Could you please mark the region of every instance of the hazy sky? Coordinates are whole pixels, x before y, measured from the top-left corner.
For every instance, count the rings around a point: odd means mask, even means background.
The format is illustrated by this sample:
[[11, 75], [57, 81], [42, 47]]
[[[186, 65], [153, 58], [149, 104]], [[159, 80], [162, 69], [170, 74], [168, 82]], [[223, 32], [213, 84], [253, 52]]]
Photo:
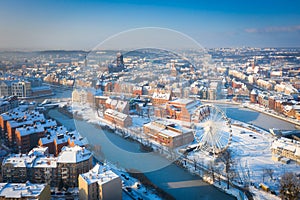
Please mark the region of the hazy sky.
[[269, 0], [265, 1], [261, 0], [197, 0], [193, 1], [183, 0], [104, 0], [92, 1], [66, 0], [62, 1], [44, 0], [6, 0], [0, 0], [0, 49], [90, 49], [110, 36], [129, 29], [144, 27], [160, 27], [173, 29], [184, 33], [193, 38], [205, 47], [235, 47], [242, 46], [265, 47], [300, 47], [300, 1], [296, 0]]

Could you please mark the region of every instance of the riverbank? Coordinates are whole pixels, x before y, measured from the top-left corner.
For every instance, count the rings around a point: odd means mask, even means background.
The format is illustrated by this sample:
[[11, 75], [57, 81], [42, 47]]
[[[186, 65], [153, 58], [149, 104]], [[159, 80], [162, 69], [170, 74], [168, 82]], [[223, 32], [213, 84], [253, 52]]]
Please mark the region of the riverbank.
[[[136, 176], [132, 176], [133, 173], [119, 166], [119, 163], [112, 163], [107, 160], [105, 153], [103, 153], [103, 148], [99, 145], [88, 144], [88, 148], [94, 153], [94, 158], [96, 162], [105, 163], [117, 174], [119, 175], [122, 180], [124, 185], [122, 190], [129, 196], [133, 199], [144, 199], [149, 200], [156, 199], [154, 200], [167, 199], [175, 199], [171, 195], [167, 193], [156, 185], [152, 183], [147, 179], [143, 178], [138, 180], [138, 177], [143, 177], [143, 174], [137, 174]], [[67, 110], [62, 108], [60, 109], [51, 110], [51, 111], [47, 113], [47, 117], [53, 118], [57, 121], [59, 125], [65, 125], [69, 129], [75, 129], [75, 123], [74, 119], [81, 121], [83, 120], [82, 117], [75, 115], [74, 116]], [[96, 129], [103, 130], [103, 128], [107, 131], [111, 132], [113, 135], [113, 129], [109, 129], [108, 127], [101, 127], [95, 124], [90, 124]], [[57, 111], [60, 115], [53, 116], [53, 111]], [[135, 187], [138, 183], [139, 187]]]
[[278, 113], [274, 113], [276, 112], [271, 110], [269, 112], [264, 109], [266, 108], [260, 108], [258, 105], [254, 104], [244, 103], [243, 106], [249, 109], [265, 114], [281, 120], [291, 123], [295, 125], [300, 126], [300, 122], [296, 121], [295, 119], [291, 119], [287, 117], [283, 116], [280, 116], [282, 115]]
[[[140, 146], [129, 141], [119, 135], [108, 133], [104, 130], [101, 131], [92, 129], [95, 125], [89, 125], [89, 124], [100, 120], [91, 120], [78, 121], [76, 122], [77, 128], [81, 133], [84, 136], [88, 138], [92, 145], [97, 145], [101, 146], [102, 152], [105, 156], [105, 158], [109, 158], [112, 163], [117, 163], [116, 166], [123, 165], [122, 168], [133, 168], [139, 169], [140, 166], [144, 166], [155, 165], [155, 163], [163, 163], [167, 162], [165, 158], [156, 153], [143, 156]], [[197, 175], [194, 175], [187, 170], [176, 165], [168, 161], [169, 164], [163, 165], [167, 167], [156, 169], [156, 171], [148, 172], [145, 175], [153, 184], [170, 194], [178, 199], [234, 199], [232, 196], [220, 191], [214, 186], [203, 182], [202, 178]], [[128, 160], [120, 153], [114, 152], [108, 144], [112, 142], [123, 150], [137, 152], [135, 155], [141, 155], [141, 160], [135, 160], [134, 156]], [[185, 184], [179, 189], [175, 189], [169, 186], [170, 183], [174, 183], [176, 182], [180, 183], [184, 180], [194, 181], [198, 184], [194, 185]], [[87, 113], [91, 114], [92, 112], [86, 110]], [[109, 141], [105, 141], [109, 138]]]
[[240, 103], [231, 101], [232, 100], [208, 100], [202, 99], [199, 101], [206, 103], [219, 104], [223, 104], [236, 105], [240, 105]]
[[201, 100], [201, 102], [205, 103], [220, 104], [229, 105], [238, 106], [242, 108], [247, 108], [254, 111], [265, 114], [272, 117], [282, 120], [286, 122], [291, 123], [300, 127], [300, 122], [295, 119], [294, 119], [287, 117], [281, 115], [283, 114], [277, 113], [273, 110], [271, 110], [267, 111], [266, 108], [262, 108], [258, 105], [256, 104], [246, 103], [242, 103], [225, 100]]

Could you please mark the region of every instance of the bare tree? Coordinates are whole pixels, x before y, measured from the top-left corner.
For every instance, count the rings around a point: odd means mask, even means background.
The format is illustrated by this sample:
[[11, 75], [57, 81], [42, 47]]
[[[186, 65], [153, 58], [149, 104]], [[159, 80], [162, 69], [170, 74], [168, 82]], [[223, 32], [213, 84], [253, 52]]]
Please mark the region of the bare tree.
[[286, 173], [282, 175], [280, 182], [280, 197], [284, 200], [295, 200], [300, 199], [300, 180], [295, 173], [289, 172]]
[[232, 152], [230, 150], [227, 150], [221, 155], [220, 159], [224, 164], [224, 171], [226, 176], [227, 182], [227, 189], [229, 189], [229, 184], [232, 179], [236, 176], [235, 172], [233, 168], [233, 166], [235, 163], [232, 156]]
[[272, 181], [273, 179], [274, 170], [270, 168], [265, 168], [267, 169], [263, 169], [263, 181], [264, 183], [264, 178], [267, 174], [269, 176]]
[[215, 179], [215, 164], [214, 160], [210, 160], [212, 161], [209, 161], [208, 167], [209, 171], [209, 175], [210, 173], [211, 175], [214, 183]]

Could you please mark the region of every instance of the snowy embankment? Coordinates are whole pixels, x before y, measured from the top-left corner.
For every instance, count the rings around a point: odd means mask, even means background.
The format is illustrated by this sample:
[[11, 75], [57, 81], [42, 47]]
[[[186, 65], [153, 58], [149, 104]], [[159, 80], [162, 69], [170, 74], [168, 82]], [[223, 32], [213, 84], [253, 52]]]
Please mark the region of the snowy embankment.
[[[232, 143], [229, 148], [233, 153], [233, 157], [236, 161], [234, 168], [237, 172], [238, 176], [233, 182], [238, 186], [243, 187], [243, 184], [248, 180], [250, 186], [249, 189], [254, 195], [254, 199], [277, 199], [277, 197], [259, 189], [259, 184], [263, 183], [269, 186], [271, 191], [275, 191], [278, 195], [279, 189], [279, 178], [287, 171], [298, 171], [300, 167], [295, 164], [284, 164], [273, 161], [270, 147], [274, 137], [268, 132], [248, 124], [236, 121], [232, 121], [232, 126], [233, 132], [232, 139]], [[143, 124], [149, 122], [149, 119], [136, 116], [133, 116], [133, 126], [126, 128], [116, 127], [117, 129], [122, 131], [122, 133], [117, 131], [120, 135], [132, 138], [146, 145], [150, 145], [155, 149], [163, 149], [161, 145], [149, 140], [146, 136], [142, 134], [142, 128]], [[207, 169], [212, 159], [206, 154], [202, 152], [193, 152], [187, 157], [189, 162], [181, 165], [186, 168], [192, 173], [199, 175], [206, 181], [212, 183], [211, 177], [202, 174], [198, 168], [195, 171], [194, 160], [196, 160], [197, 164]], [[102, 118], [102, 114], [88, 107], [76, 106], [73, 105], [73, 111], [82, 116], [83, 119], [91, 123], [101, 125], [116, 126]], [[215, 180], [213, 184], [227, 193], [231, 194], [239, 198], [242, 194], [239, 189], [232, 187], [228, 190], [226, 186], [226, 180], [224, 173], [220, 173], [224, 180], [220, 182]], [[267, 169], [273, 171], [272, 175], [266, 173]], [[163, 153], [170, 157], [172, 156], [167, 154], [167, 148]], [[173, 152], [178, 153], [178, 149]], [[179, 160], [179, 162], [183, 162], [183, 160]]]

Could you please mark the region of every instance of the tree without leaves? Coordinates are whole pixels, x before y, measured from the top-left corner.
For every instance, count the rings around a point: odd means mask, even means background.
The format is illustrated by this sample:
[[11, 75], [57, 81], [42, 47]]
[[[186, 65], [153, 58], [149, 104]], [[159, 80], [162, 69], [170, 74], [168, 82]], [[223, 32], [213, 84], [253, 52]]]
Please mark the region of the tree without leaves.
[[280, 182], [280, 197], [284, 200], [296, 200], [300, 198], [300, 180], [295, 173], [289, 172], [286, 173], [282, 175]]
[[212, 176], [213, 182], [215, 181], [215, 165], [214, 161], [210, 161], [209, 164], [208, 169], [209, 167], [209, 172]]
[[232, 180], [235, 176], [236, 175], [233, 168], [232, 168], [235, 163], [232, 156], [232, 152], [231, 151], [227, 149], [221, 156], [220, 159], [224, 164], [224, 171], [226, 175], [227, 181], [227, 189], [229, 189], [229, 185], [231, 179]]
[[265, 175], [268, 175], [272, 181], [273, 178], [274, 170], [270, 168], [265, 168], [267, 169], [263, 169], [263, 179]]

